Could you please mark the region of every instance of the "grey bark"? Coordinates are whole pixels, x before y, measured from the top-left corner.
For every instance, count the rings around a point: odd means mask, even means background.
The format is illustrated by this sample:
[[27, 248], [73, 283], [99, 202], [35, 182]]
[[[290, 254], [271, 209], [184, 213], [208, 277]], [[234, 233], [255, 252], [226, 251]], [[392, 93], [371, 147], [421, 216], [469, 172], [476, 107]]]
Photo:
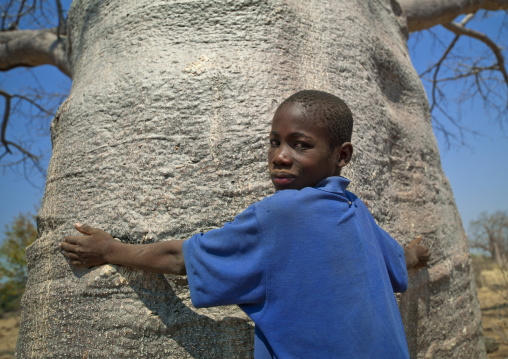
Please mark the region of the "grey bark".
[[411, 274], [409, 292], [398, 297], [412, 358], [485, 358], [479, 310], [465, 236], [450, 187], [442, 169], [425, 93], [409, 59], [406, 43], [407, 29], [401, 8], [394, 1], [356, 1], [236, 0], [232, 1], [74, 0], [69, 15], [70, 52], [74, 82], [68, 99], [63, 103], [51, 125], [53, 150], [42, 207], [38, 216], [39, 238], [27, 250], [29, 276], [16, 352], [17, 358], [98, 358], [103, 357], [190, 358], [243, 358], [252, 356], [253, 326], [235, 306], [197, 310], [191, 305], [186, 281], [176, 277], [155, 275], [109, 265], [82, 271], [69, 266], [56, 246], [63, 236], [74, 233], [72, 223], [79, 221], [103, 228], [125, 241], [139, 243], [188, 237], [221, 225], [252, 203], [272, 193], [266, 169], [267, 132], [276, 105], [291, 93], [304, 88], [325, 90], [344, 98], [353, 111], [355, 156], [344, 175], [353, 181], [351, 190], [367, 201], [377, 222], [403, 244], [420, 234], [433, 253], [430, 268]]
[[[52, 65], [56, 67], [66, 75], [72, 77], [71, 69], [66, 48], [66, 36], [57, 28], [35, 30], [13, 30], [0, 32], [0, 71], [7, 71], [16, 67], [31, 67], [43, 65]], [[473, 13], [481, 9], [494, 11], [508, 8], [508, 0], [397, 0], [406, 15], [407, 27], [410, 32], [428, 29], [436, 25], [449, 23], [459, 15]]]
[[59, 35], [57, 27], [52, 29], [30, 30], [13, 30], [0, 32], [0, 71], [7, 71], [13, 68], [20, 67], [33, 67], [43, 65], [52, 65], [56, 67], [67, 76], [72, 77], [71, 70], [66, 50], [66, 36]]

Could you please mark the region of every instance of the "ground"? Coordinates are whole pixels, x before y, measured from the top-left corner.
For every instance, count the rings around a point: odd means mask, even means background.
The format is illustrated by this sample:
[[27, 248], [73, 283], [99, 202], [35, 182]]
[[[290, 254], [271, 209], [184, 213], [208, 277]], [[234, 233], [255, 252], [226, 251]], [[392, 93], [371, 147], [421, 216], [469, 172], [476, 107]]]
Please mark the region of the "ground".
[[473, 256], [473, 261], [478, 294], [482, 313], [482, 319], [484, 336], [488, 353], [488, 358], [493, 359], [504, 359], [508, 358], [508, 269], [502, 270], [496, 265], [482, 257]]
[[[473, 260], [478, 293], [482, 314], [483, 328], [489, 359], [508, 359], [508, 270], [503, 271], [497, 266], [481, 257], [473, 256]], [[8, 315], [0, 316], [0, 359], [12, 359], [19, 328], [19, 315]]]
[[0, 318], [0, 359], [8, 359], [13, 358], [14, 351], [17, 337], [19, 329], [20, 320], [18, 315], [7, 315]]

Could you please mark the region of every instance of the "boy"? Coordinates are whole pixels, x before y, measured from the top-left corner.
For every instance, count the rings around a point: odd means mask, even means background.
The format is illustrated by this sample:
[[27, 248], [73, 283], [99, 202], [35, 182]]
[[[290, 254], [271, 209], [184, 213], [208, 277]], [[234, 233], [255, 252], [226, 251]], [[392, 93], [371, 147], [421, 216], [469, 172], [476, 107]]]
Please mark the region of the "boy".
[[77, 224], [76, 229], [89, 236], [66, 237], [60, 246], [73, 265], [95, 266], [107, 263], [123, 265], [149, 271], [187, 275], [193, 304], [198, 307], [238, 304], [255, 323], [255, 358], [409, 358], [404, 331], [394, 294], [407, 289], [407, 267], [425, 264], [429, 257], [427, 249], [414, 240], [405, 250], [377, 225], [362, 201], [346, 190], [349, 181], [340, 176], [341, 169], [350, 162], [353, 151], [351, 140], [353, 121], [351, 112], [344, 102], [331, 94], [318, 91], [301, 91], [291, 96], [280, 105], [273, 118], [268, 155], [269, 173], [277, 193], [252, 205], [222, 228], [195, 235], [187, 241], [169, 241], [143, 245], [130, 245], [116, 241], [106, 232]]

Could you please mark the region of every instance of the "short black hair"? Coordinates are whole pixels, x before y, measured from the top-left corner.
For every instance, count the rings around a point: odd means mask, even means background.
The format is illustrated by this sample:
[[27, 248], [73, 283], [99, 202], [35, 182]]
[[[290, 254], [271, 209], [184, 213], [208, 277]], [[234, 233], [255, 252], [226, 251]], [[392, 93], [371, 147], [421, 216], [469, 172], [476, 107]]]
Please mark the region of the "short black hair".
[[312, 116], [308, 120], [320, 121], [326, 131], [329, 135], [329, 145], [331, 151], [338, 145], [351, 141], [353, 126], [353, 116], [348, 106], [343, 100], [336, 96], [326, 92], [315, 90], [302, 90], [292, 95], [282, 102], [278, 108], [282, 108], [285, 104], [298, 104], [302, 106], [305, 111], [305, 116]]

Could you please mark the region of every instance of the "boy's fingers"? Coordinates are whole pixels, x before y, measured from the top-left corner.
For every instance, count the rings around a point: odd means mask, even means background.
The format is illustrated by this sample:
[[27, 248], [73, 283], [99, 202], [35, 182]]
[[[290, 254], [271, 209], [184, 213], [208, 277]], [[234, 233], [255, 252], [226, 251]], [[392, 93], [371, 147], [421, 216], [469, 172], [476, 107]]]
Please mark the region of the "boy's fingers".
[[431, 257], [420, 257], [419, 260], [419, 262], [417, 266], [419, 268], [426, 267], [428, 262], [429, 262], [430, 258]]
[[417, 246], [421, 243], [422, 239], [421, 236], [417, 236], [416, 238], [411, 241], [408, 245], [409, 248], [412, 248]]
[[63, 250], [63, 255], [71, 260], [77, 261], [76, 260], [80, 261], [79, 260], [79, 257], [75, 254], [70, 252], [64, 251]]
[[76, 245], [65, 242], [61, 242], [59, 245], [60, 247], [63, 251], [67, 252], [75, 252]]
[[80, 232], [84, 234], [89, 235], [93, 234], [95, 232], [95, 228], [93, 228], [87, 225], [84, 225], [80, 223], [76, 223], [75, 226], [76, 229]]
[[68, 243], [76, 245], [79, 244], [82, 237], [80, 236], [68, 236], [64, 237], [64, 239], [65, 242], [61, 242], [63, 243], [67, 242]]
[[421, 245], [417, 245], [418, 255], [423, 256], [431, 257], [430, 256], [431, 253], [428, 247]]

